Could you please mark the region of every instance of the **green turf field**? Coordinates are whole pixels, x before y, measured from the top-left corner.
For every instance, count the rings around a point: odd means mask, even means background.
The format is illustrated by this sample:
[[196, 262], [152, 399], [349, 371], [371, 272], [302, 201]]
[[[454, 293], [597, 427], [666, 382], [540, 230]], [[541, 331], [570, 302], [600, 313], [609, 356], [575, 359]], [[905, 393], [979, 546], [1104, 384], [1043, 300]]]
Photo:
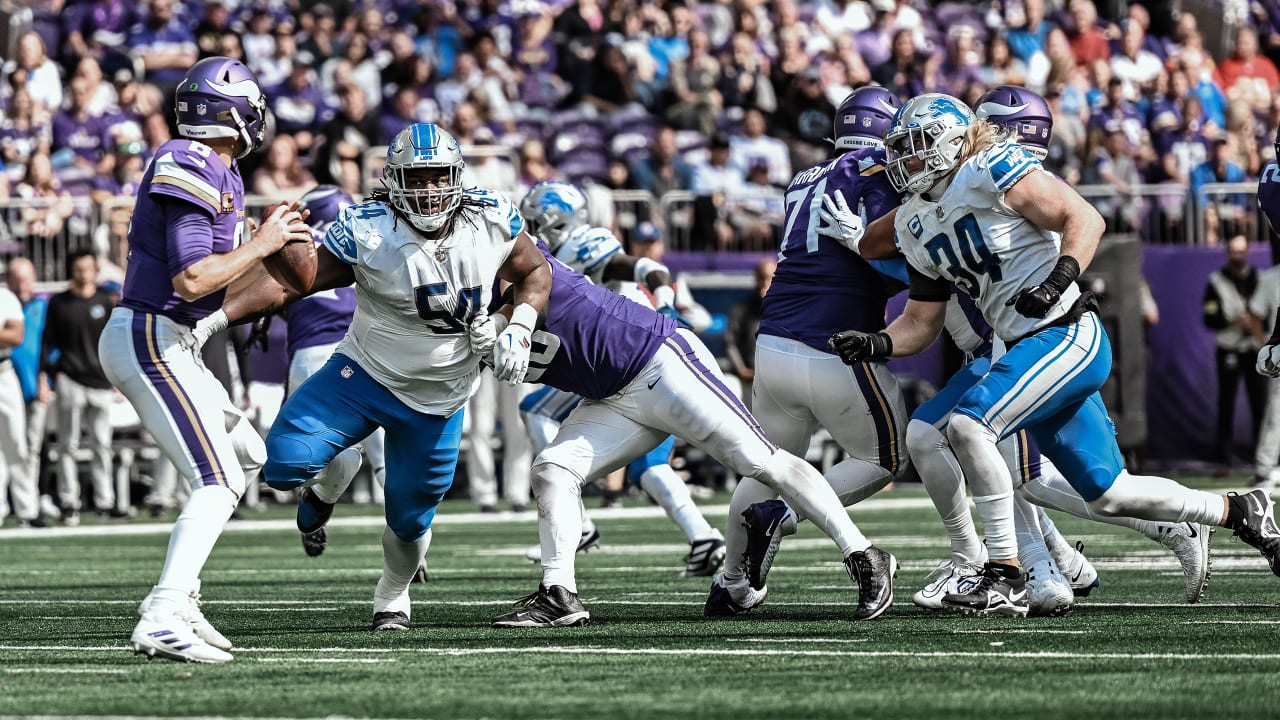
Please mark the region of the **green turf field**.
[[[162, 526], [125, 525], [106, 535], [90, 522], [73, 533], [0, 531], [0, 715], [35, 715], [480, 718], [873, 718], [902, 717], [1259, 718], [1280, 716], [1280, 584], [1256, 552], [1220, 531], [1214, 541], [1214, 574], [1203, 606], [1185, 606], [1178, 564], [1162, 547], [1128, 531], [1054, 516], [1070, 540], [1083, 540], [1104, 584], [1065, 618], [1013, 620], [926, 614], [909, 603], [922, 578], [946, 553], [941, 527], [918, 485], [884, 494], [853, 514], [865, 534], [903, 561], [894, 607], [884, 619], [868, 623], [849, 622], [857, 596], [832, 545], [809, 525], [784, 545], [774, 569], [767, 604], [743, 618], [712, 621], [700, 617], [709, 580], [678, 577], [686, 546], [672, 525], [650, 508], [613, 511], [598, 520], [605, 547], [579, 559], [579, 586], [593, 621], [586, 629], [491, 631], [488, 620], [537, 587], [539, 572], [521, 556], [537, 536], [533, 520], [469, 515], [470, 504], [446, 502], [429, 556], [430, 584], [414, 587], [414, 629], [406, 633], [368, 633], [371, 592], [381, 567], [380, 528], [343, 505], [326, 555], [307, 559], [283, 509], [231, 525], [203, 573], [206, 617], [236, 643], [235, 662], [220, 666], [183, 665], [135, 656], [126, 648], [138, 601], [154, 581], [164, 557], [167, 533], [123, 534]], [[720, 496], [712, 522], [723, 527], [726, 497]]]

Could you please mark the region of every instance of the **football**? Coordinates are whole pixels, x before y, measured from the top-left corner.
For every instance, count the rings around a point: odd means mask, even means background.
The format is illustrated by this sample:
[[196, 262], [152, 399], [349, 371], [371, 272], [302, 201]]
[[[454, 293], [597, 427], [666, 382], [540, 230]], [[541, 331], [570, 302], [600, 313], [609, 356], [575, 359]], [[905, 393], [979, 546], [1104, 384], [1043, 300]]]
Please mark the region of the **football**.
[[279, 250], [263, 259], [263, 264], [272, 277], [279, 283], [287, 288], [302, 294], [311, 287], [317, 273], [317, 257], [315, 243], [308, 241], [294, 241], [286, 244]]

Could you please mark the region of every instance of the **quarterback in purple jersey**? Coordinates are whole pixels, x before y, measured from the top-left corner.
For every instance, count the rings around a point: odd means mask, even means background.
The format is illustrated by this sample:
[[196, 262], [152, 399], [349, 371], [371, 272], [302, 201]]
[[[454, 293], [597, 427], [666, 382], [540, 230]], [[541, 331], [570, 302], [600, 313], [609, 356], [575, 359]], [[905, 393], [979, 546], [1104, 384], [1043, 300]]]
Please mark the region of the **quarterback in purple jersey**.
[[144, 426], [193, 489], [175, 524], [161, 578], [139, 608], [141, 618], [130, 640], [135, 652], [181, 661], [229, 662], [231, 643], [202, 616], [198, 603], [199, 573], [245, 488], [267, 457], [262, 439], [200, 359], [195, 325], [219, 307], [228, 284], [290, 240], [310, 240], [312, 232], [294, 206], [279, 206], [245, 243], [244, 190], [236, 161], [264, 143], [266, 102], [252, 72], [237, 60], [217, 56], [196, 63], [185, 75], [174, 99], [180, 138], [161, 145], [141, 184], [129, 232], [130, 260], [121, 298], [100, 338], [99, 353], [106, 376], [130, 400]]
[[[863, 363], [849, 370], [826, 344], [832, 333], [850, 324], [873, 331], [884, 328], [887, 299], [905, 286], [853, 252], [849, 244], [863, 223], [896, 208], [901, 198], [885, 178], [882, 141], [899, 103], [892, 93], [875, 85], [854, 90], [837, 109], [833, 137], [839, 156], [797, 174], [788, 188], [785, 231], [773, 282], [764, 298], [756, 351], [756, 376], [751, 407], [767, 435], [792, 454], [803, 455], [815, 430], [823, 426], [849, 455], [824, 478], [846, 507], [882, 489], [907, 466], [903, 438], [908, 413], [897, 380], [884, 363]], [[712, 606], [726, 594], [737, 604], [763, 586], [782, 537], [795, 531], [796, 515], [773, 490], [756, 480], [744, 478], [733, 492], [726, 538], [729, 559], [707, 602], [707, 614], [730, 614]], [[860, 588], [860, 604], [877, 616], [892, 602], [892, 556], [876, 550], [873, 565], [885, 582], [850, 571]], [[831, 212], [844, 211], [843, 224]]]
[[[494, 619], [493, 626], [506, 628], [585, 625], [591, 616], [578, 598], [573, 562], [581, 531], [578, 497], [582, 482], [629, 462], [674, 434], [703, 449], [738, 474], [757, 478], [783, 495], [838, 543], [848, 566], [864, 563], [864, 555], [877, 553], [855, 527], [832, 490], [812, 466], [771, 442], [751, 415], [723, 383], [713, 356], [690, 331], [679, 329], [676, 321], [595, 284], [556, 260], [541, 244], [553, 274], [551, 294], [540, 328], [534, 335], [528, 380], [584, 396], [585, 400], [566, 418], [553, 442], [536, 457], [530, 479], [538, 502], [543, 578], [538, 590], [521, 601], [519, 608]], [[767, 592], [762, 589], [734, 602], [725, 597], [719, 606], [740, 613], [762, 603]], [[505, 309], [491, 316], [499, 329], [506, 320]]]

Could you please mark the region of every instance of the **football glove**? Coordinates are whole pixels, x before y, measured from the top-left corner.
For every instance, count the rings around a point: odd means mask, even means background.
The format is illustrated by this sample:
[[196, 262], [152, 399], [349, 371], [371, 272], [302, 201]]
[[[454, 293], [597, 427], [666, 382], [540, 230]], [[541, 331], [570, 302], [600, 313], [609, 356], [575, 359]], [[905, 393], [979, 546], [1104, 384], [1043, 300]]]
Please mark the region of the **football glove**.
[[497, 336], [493, 350], [494, 374], [496, 379], [515, 385], [523, 382], [528, 370], [531, 351], [531, 340], [532, 328], [537, 318], [537, 313], [532, 306], [521, 304], [514, 310], [511, 320]]
[[887, 358], [892, 352], [892, 341], [889, 335], [883, 332], [871, 333], [866, 333], [854, 330], [847, 330], [834, 335], [828, 340], [828, 344], [835, 353], [839, 355], [845, 364], [852, 365], [870, 359], [880, 359]]
[[190, 335], [183, 339], [181, 343], [185, 349], [189, 350], [198, 355], [209, 338], [213, 335], [229, 327], [229, 320], [224, 311], [220, 309], [197, 322]]
[[1076, 281], [1080, 273], [1079, 263], [1072, 256], [1061, 256], [1047, 278], [1041, 283], [1033, 287], [1023, 288], [1006, 302], [1006, 306], [1012, 306], [1017, 312], [1025, 317], [1036, 319], [1044, 318], [1061, 299], [1061, 293]]
[[859, 253], [859, 244], [865, 231], [863, 219], [849, 207], [842, 190], [836, 190], [822, 197], [822, 206], [817, 213], [821, 223], [817, 229], [817, 233], [835, 240], [854, 253]]
[[478, 314], [472, 322], [468, 332], [471, 349], [476, 355], [483, 356], [491, 352], [496, 344], [497, 336], [497, 328], [492, 316], [485, 314]]
[[1280, 345], [1274, 344], [1264, 345], [1258, 352], [1256, 363], [1256, 368], [1259, 373], [1265, 376], [1273, 378], [1280, 377]]

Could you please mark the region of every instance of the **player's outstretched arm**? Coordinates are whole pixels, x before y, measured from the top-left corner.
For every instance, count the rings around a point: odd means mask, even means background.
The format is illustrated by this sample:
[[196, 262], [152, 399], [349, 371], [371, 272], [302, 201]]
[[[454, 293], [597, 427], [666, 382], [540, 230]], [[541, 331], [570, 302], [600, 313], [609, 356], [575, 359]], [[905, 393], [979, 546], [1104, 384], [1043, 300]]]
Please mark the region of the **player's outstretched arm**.
[[515, 385], [523, 382], [528, 369], [531, 347], [531, 337], [539, 316], [546, 307], [552, 284], [551, 269], [542, 253], [527, 234], [522, 231], [515, 237], [515, 244], [507, 259], [498, 269], [497, 277], [512, 284], [514, 308], [507, 323], [499, 331], [493, 350], [494, 374], [496, 379]]
[[894, 221], [899, 209], [895, 208], [886, 214], [866, 225], [863, 235], [858, 247], [858, 252], [863, 258], [868, 260], [893, 258], [899, 254], [894, 239]]
[[692, 328], [692, 323], [676, 309], [676, 295], [670, 271], [665, 265], [653, 259], [618, 253], [609, 259], [604, 269], [602, 279], [607, 282], [612, 280], [632, 281], [645, 287], [652, 293], [658, 312], [671, 318], [685, 328]]
[[911, 287], [909, 299], [902, 313], [884, 331], [872, 333], [851, 330], [838, 333], [828, 340], [828, 344], [845, 363], [851, 365], [865, 360], [916, 355], [930, 346], [940, 333], [944, 325], [947, 304], [951, 294], [950, 284], [939, 278], [930, 278], [910, 268]]
[[[193, 301], [227, 287], [267, 256], [275, 252], [288, 242], [302, 240], [311, 241], [312, 231], [298, 210], [300, 204], [278, 205], [252, 235], [251, 239], [228, 253], [209, 254], [187, 267], [172, 278], [172, 286], [184, 300]], [[168, 203], [169, 209], [175, 211], [176, 219], [168, 224], [168, 242], [171, 248], [180, 248], [193, 241], [199, 242], [202, 234], [212, 244], [212, 228], [203, 214], [192, 206], [190, 213], [178, 208], [186, 203]]]

